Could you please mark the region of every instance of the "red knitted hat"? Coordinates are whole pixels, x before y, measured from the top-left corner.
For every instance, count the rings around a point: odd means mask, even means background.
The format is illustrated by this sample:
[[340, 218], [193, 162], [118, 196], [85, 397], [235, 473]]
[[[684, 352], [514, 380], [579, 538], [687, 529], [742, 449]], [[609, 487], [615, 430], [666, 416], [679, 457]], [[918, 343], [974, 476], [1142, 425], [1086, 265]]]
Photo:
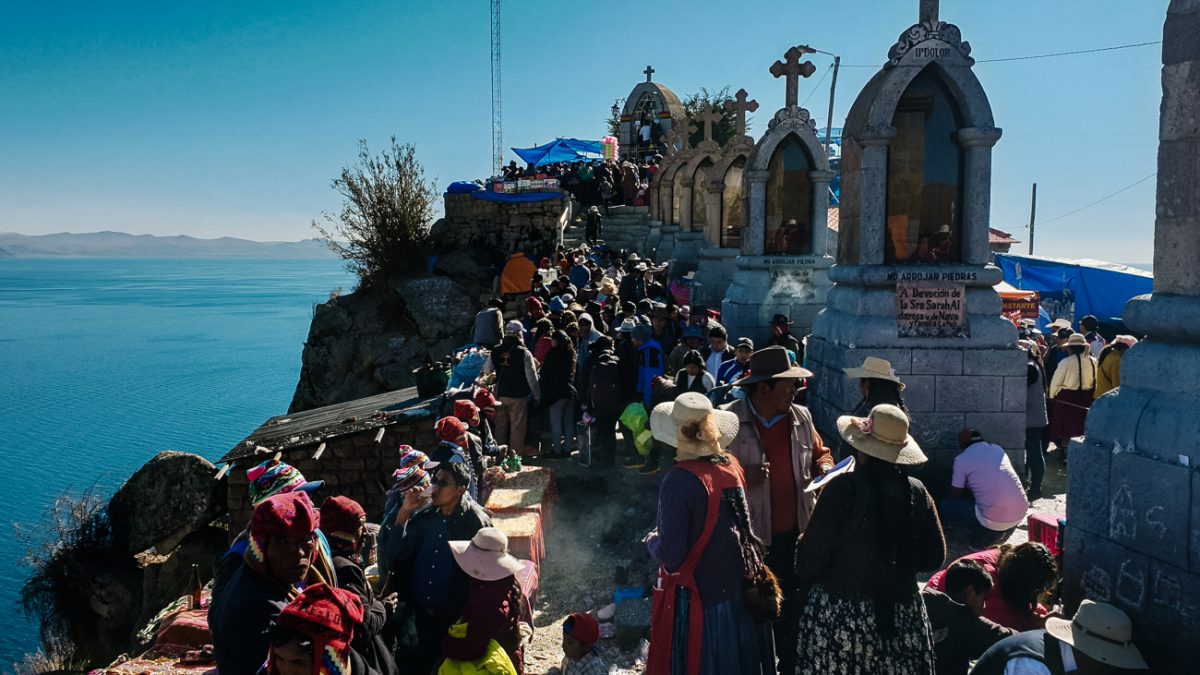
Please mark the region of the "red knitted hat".
[[273, 536], [289, 536], [299, 538], [310, 536], [319, 527], [320, 517], [306, 493], [299, 491], [273, 495], [258, 505], [253, 512], [248, 528], [248, 544], [243, 556], [248, 566], [262, 574], [265, 570], [265, 553], [267, 541]]
[[474, 402], [467, 400], [456, 400], [454, 403], [454, 416], [461, 420], [468, 425], [476, 423], [479, 415], [479, 408]]
[[357, 535], [358, 529], [366, 517], [365, 511], [357, 501], [344, 496], [332, 496], [325, 500], [320, 509], [320, 520], [322, 532], [326, 535], [332, 548], [348, 551], [352, 553], [357, 550], [359, 539]]
[[597, 620], [591, 615], [587, 613], [573, 613], [563, 623], [563, 632], [579, 641], [587, 647], [593, 647], [599, 639], [599, 626]]
[[461, 439], [467, 432], [466, 424], [462, 420], [457, 417], [444, 417], [435, 424], [435, 430], [440, 440], [447, 441], [458, 444]]
[[479, 409], [484, 410], [492, 409], [496, 407], [496, 399], [488, 389], [480, 387], [482, 388], [477, 389], [474, 396], [474, 402]]
[[[364, 614], [361, 599], [357, 594], [320, 583], [307, 588], [282, 609], [275, 623], [279, 626], [290, 629], [312, 639], [313, 646], [312, 675], [350, 675], [350, 644], [357, 626], [361, 626]], [[268, 661], [268, 672], [275, 673], [272, 652]]]

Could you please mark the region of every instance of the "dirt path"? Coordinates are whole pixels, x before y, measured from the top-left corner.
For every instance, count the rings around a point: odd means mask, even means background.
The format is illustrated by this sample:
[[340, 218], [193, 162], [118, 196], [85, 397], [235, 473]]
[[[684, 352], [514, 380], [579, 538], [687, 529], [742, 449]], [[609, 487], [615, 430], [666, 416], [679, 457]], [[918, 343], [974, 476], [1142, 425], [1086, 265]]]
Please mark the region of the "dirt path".
[[[559, 497], [554, 508], [552, 521], [545, 532], [547, 555], [541, 571], [540, 590], [535, 606], [536, 635], [526, 654], [526, 674], [543, 675], [561, 664], [561, 622], [572, 612], [595, 611], [612, 602], [615, 588], [652, 584], [655, 568], [640, 540], [654, 525], [661, 473], [650, 478], [620, 467], [604, 470], [587, 469], [570, 460], [549, 460], [538, 462], [554, 469], [558, 484]], [[1049, 454], [1043, 488], [1045, 498], [1034, 503], [1032, 511], [1060, 516], [1065, 514], [1066, 467], [1059, 452]], [[625, 648], [614, 638], [600, 640], [600, 649], [616, 673], [623, 675], [643, 672], [637, 644], [627, 642]], [[950, 532], [946, 564], [972, 550], [966, 540]], [[1027, 539], [1026, 526], [1022, 523], [1005, 541], [1019, 544]], [[626, 570], [618, 584], [619, 568]]]

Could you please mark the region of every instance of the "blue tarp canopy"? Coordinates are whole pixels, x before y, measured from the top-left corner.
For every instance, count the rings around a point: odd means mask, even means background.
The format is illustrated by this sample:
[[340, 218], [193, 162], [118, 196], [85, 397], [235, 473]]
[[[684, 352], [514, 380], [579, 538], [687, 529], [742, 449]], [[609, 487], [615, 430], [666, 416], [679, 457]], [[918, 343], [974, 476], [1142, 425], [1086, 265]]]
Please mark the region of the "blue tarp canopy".
[[546, 144], [529, 149], [511, 148], [527, 164], [539, 166], [563, 162], [576, 162], [603, 158], [603, 151], [600, 141], [592, 141], [560, 138]]
[[995, 254], [995, 263], [1003, 270], [1004, 280], [1018, 289], [1038, 291], [1043, 298], [1056, 297], [1074, 302], [1074, 320], [1093, 314], [1102, 322], [1114, 323], [1122, 320], [1124, 304], [1134, 296], [1151, 293], [1153, 289], [1153, 275], [1149, 272], [1118, 264], [1089, 259], [1064, 259], [1004, 254]]

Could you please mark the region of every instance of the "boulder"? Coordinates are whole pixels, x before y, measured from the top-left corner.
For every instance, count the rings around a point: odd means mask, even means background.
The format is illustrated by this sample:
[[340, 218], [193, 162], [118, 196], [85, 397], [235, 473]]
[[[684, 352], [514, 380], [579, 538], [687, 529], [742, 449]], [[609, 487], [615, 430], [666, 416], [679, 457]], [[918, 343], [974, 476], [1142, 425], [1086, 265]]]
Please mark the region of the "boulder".
[[348, 332], [353, 325], [353, 319], [349, 312], [335, 298], [325, 303], [320, 304], [315, 307], [312, 321], [310, 326], [309, 341], [317, 340], [327, 336]]
[[445, 277], [423, 277], [393, 280], [392, 287], [406, 303], [409, 312], [423, 337], [429, 339], [438, 339], [453, 336], [461, 337], [468, 334], [475, 313], [471, 299], [459, 289], [452, 279]]
[[135, 472], [118, 490], [108, 505], [108, 515], [113, 528], [114, 544], [134, 555], [166, 540], [179, 540], [189, 532], [206, 524], [226, 511], [225, 480], [215, 480], [216, 468], [208, 460], [190, 453], [164, 450]]

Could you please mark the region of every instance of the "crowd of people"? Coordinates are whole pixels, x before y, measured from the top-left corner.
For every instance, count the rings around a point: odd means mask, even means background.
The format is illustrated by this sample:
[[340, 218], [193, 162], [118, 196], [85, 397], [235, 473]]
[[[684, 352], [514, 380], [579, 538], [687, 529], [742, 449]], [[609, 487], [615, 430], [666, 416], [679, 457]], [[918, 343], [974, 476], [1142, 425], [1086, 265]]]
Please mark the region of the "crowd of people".
[[596, 206], [604, 209], [616, 205], [645, 206], [648, 202], [647, 191], [659, 167], [661, 156], [657, 155], [641, 161], [623, 160], [595, 160], [521, 167], [514, 161], [505, 166], [501, 178], [507, 182], [525, 178], [558, 179], [562, 189], [570, 193], [576, 201], [585, 206]]
[[[1044, 428], [1075, 423], [1058, 405], [1082, 405], [1102, 379], [1117, 385], [1125, 335], [1090, 356], [1099, 333], [1055, 333], [1048, 344], [1032, 326], [1022, 326], [1022, 347], [1029, 352], [1029, 396], [1029, 473], [1019, 476], [1004, 450], [973, 429], [963, 429], [949, 485], [929, 488], [911, 474], [928, 459], [912, 435], [902, 380], [886, 360], [872, 355], [844, 374], [858, 383], [863, 398], [851, 414], [837, 419], [837, 437], [822, 438], [802, 401], [812, 373], [804, 368], [803, 343], [782, 313], [772, 318], [769, 345], [729, 333], [716, 310], [691, 306], [686, 279], [667, 280], [665, 267], [632, 254], [585, 245], [535, 261], [515, 253], [502, 273], [501, 294], [476, 316], [472, 338], [487, 354], [476, 380], [446, 394], [447, 414], [434, 424], [440, 443], [426, 452], [402, 445], [378, 527], [354, 500], [338, 495], [315, 499], [322, 486], [275, 459], [249, 472], [253, 517], [220, 563], [209, 613], [221, 673], [524, 673], [524, 653], [534, 621], [519, 562], [481, 504], [493, 466], [516, 457], [548, 463], [575, 461], [597, 472], [616, 472], [618, 463], [645, 477], [660, 473], [656, 525], [641, 541], [657, 567], [645, 670], [654, 675], [813, 673], [1097, 673], [1145, 667], [1132, 641], [1129, 619], [1116, 607], [1086, 601], [1069, 621], [1055, 613], [1059, 562], [1043, 543], [999, 544], [1023, 520], [1040, 488]], [[564, 675], [607, 673], [596, 616], [580, 610], [561, 624]], [[974, 551], [945, 567], [948, 531], [968, 534]], [[917, 576], [934, 573], [923, 589]]]

